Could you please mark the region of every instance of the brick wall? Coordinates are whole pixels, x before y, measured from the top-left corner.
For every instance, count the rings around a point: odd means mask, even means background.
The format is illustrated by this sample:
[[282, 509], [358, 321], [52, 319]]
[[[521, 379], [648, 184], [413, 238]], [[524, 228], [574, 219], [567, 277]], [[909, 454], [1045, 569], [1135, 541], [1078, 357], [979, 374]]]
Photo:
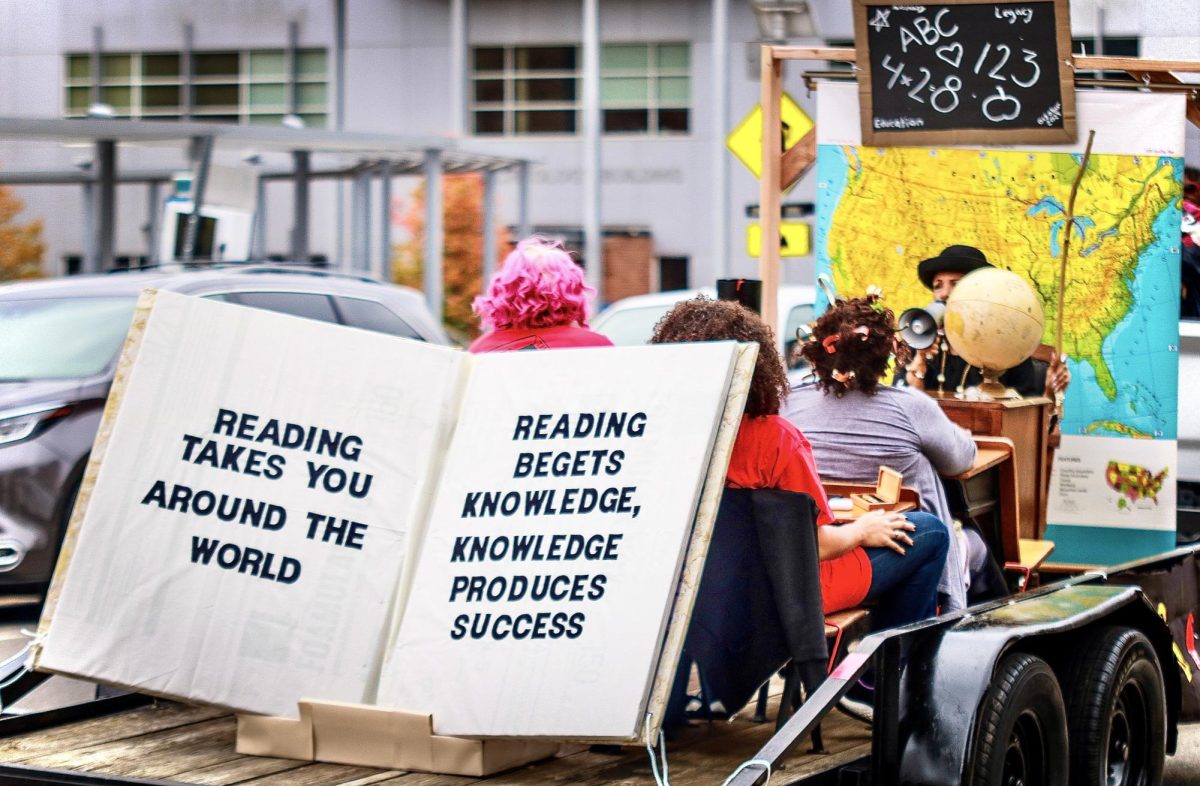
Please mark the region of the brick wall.
[[624, 234], [604, 235], [603, 242], [604, 266], [604, 281], [600, 298], [602, 302], [612, 302], [625, 297], [648, 293], [654, 290], [652, 246], [652, 237], [648, 234], [630, 235]]

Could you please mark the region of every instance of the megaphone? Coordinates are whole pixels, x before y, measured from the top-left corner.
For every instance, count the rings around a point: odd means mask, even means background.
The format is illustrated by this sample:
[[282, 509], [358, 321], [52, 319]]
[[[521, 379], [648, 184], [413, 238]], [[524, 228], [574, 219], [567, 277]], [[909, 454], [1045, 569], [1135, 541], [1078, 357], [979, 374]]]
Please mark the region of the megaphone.
[[903, 341], [913, 349], [918, 350], [925, 349], [933, 345], [937, 338], [938, 332], [942, 325], [945, 312], [945, 305], [935, 300], [923, 308], [915, 307], [905, 310], [898, 319], [897, 330], [900, 334]]

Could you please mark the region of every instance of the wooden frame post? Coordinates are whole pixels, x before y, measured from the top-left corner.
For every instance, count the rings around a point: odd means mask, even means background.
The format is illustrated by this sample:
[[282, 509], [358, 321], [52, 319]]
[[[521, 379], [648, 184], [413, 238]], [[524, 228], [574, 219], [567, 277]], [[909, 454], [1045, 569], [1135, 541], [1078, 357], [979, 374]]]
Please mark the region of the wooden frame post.
[[763, 116], [762, 151], [763, 159], [760, 177], [760, 202], [759, 217], [762, 239], [759, 263], [759, 276], [762, 288], [762, 318], [774, 331], [778, 324], [778, 294], [781, 260], [779, 239], [781, 215], [781, 200], [780, 179], [783, 136], [780, 116], [782, 60], [776, 58], [774, 48], [765, 44], [761, 49], [761, 100]]

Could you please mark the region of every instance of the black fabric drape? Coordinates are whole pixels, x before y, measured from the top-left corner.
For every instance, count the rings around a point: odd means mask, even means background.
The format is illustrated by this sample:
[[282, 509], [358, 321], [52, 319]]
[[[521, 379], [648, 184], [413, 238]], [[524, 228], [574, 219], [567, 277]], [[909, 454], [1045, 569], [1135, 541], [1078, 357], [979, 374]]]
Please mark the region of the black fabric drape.
[[723, 495], [685, 644], [685, 654], [681, 668], [695, 660], [704, 675], [709, 701], [720, 700], [731, 711], [744, 706], [762, 683], [790, 659], [798, 665], [810, 693], [823, 676], [828, 653], [825, 642], [816, 533], [817, 506], [807, 494], [786, 491], [726, 489]]

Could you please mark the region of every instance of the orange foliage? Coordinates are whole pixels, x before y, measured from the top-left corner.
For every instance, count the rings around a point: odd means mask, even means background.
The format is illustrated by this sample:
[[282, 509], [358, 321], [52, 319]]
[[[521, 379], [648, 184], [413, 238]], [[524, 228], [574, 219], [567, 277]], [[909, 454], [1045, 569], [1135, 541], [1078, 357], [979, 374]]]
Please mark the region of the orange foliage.
[[[450, 331], [469, 337], [479, 335], [479, 324], [471, 309], [471, 302], [482, 289], [483, 223], [483, 177], [477, 174], [443, 176], [443, 211], [444, 245], [443, 259], [444, 323]], [[423, 181], [412, 193], [407, 209], [401, 215], [399, 221], [410, 233], [410, 239], [393, 247], [393, 277], [396, 283], [423, 289], [425, 222], [425, 186]], [[507, 247], [507, 231], [500, 229], [497, 247], [501, 251]]]
[[13, 220], [24, 208], [24, 203], [7, 188], [0, 185], [0, 281], [7, 280], [35, 278], [42, 276], [41, 262], [45, 247], [41, 237], [42, 223], [40, 219], [17, 225]]

